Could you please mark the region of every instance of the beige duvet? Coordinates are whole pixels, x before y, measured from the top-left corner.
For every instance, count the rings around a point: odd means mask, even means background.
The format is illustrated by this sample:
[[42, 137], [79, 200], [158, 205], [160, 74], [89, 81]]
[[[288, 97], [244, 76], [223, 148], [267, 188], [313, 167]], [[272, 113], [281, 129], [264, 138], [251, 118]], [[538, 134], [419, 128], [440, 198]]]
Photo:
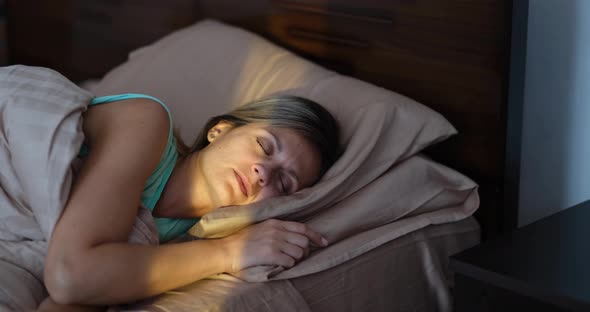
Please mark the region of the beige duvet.
[[[82, 115], [91, 99], [91, 94], [79, 88], [57, 72], [44, 68], [20, 66], [0, 67], [0, 311], [33, 311], [47, 295], [43, 282], [43, 269], [48, 241], [69, 195], [74, 173], [75, 160], [84, 138], [82, 130]], [[133, 243], [158, 244], [158, 238], [155, 223], [148, 210], [142, 207], [138, 213], [129, 241]]]
[[[305, 222], [328, 238], [330, 246], [312, 253], [308, 258], [289, 270], [272, 266], [252, 267], [233, 275], [221, 274], [211, 278], [256, 282], [271, 281], [286, 285], [288, 280], [322, 272], [337, 267], [397, 238], [434, 224], [443, 224], [467, 219], [478, 207], [477, 185], [466, 177], [419, 154], [420, 150], [453, 134], [455, 130], [442, 116], [405, 97], [317, 67], [250, 35], [213, 22], [207, 21], [165, 38], [162, 44], [140, 50], [131, 60], [108, 75], [91, 91], [98, 95], [132, 92], [148, 94], [160, 98], [171, 108], [176, 125], [187, 131], [186, 125], [199, 126], [185, 116], [203, 117], [250, 99], [276, 92], [287, 92], [308, 97], [326, 106], [343, 126], [342, 145], [346, 148], [343, 156], [317, 185], [289, 196], [249, 205], [223, 208], [204, 216], [190, 233], [203, 238], [225, 236], [249, 224], [271, 217]], [[0, 77], [0, 217], [0, 305], [15, 310], [25, 310], [35, 307], [47, 295], [42, 283], [42, 272], [47, 241], [67, 198], [73, 177], [72, 165], [83, 139], [81, 115], [92, 95], [78, 88], [58, 73], [46, 69], [18, 66], [1, 68]], [[134, 243], [157, 243], [154, 222], [146, 210], [141, 208], [130, 241]], [[196, 50], [205, 52], [191, 71], [186, 62], [175, 64], [169, 60], [183, 60], [177, 48], [164, 49], [171, 43], [186, 44], [207, 41]], [[268, 310], [283, 310], [284, 299], [279, 307], [262, 298]], [[296, 307], [301, 303], [296, 295], [284, 297]], [[166, 65], [152, 62], [152, 53], [166, 61]], [[215, 44], [226, 45], [221, 59]], [[259, 70], [246, 70], [238, 66], [253, 66]], [[245, 53], [250, 60], [230, 53]], [[197, 96], [187, 90], [203, 90]], [[182, 52], [195, 57], [189, 48]], [[220, 70], [225, 61], [230, 68]]]
[[[166, 36], [154, 43], [131, 52], [128, 61], [113, 69], [89, 89], [98, 96], [129, 92], [149, 94], [162, 100], [171, 110], [174, 126], [179, 128], [183, 138], [190, 144], [208, 119], [252, 100], [272, 94], [283, 93], [298, 95], [314, 100], [330, 111], [338, 121], [342, 131], [340, 141], [345, 153], [317, 184], [294, 194], [244, 206], [235, 206], [214, 210], [203, 217], [189, 232], [193, 235], [203, 238], [226, 236], [249, 224], [271, 218], [287, 219], [306, 223], [326, 237], [333, 246], [312, 255], [309, 259], [286, 271], [281, 267], [260, 266], [247, 269], [234, 275], [242, 280], [254, 282], [292, 278], [328, 269], [353, 258], [400, 236], [432, 224], [455, 222], [469, 217], [479, 206], [477, 185], [467, 177], [420, 154], [422, 149], [454, 135], [457, 131], [442, 115], [405, 96], [323, 68], [248, 31], [213, 20], [204, 20]], [[393, 222], [399, 224], [390, 232], [373, 235], [368, 231]], [[357, 239], [345, 240], [354, 235]]]
[[[479, 243], [480, 232], [479, 226], [473, 217], [456, 222], [429, 226], [400, 237], [346, 262], [325, 271], [295, 278], [258, 283], [248, 283], [225, 275], [199, 281], [156, 297], [125, 306], [113, 307], [113, 311], [119, 310], [132, 312], [147, 311], [159, 312], [170, 311], [225, 311], [229, 312], [316, 311], [326, 312], [337, 311], [406, 312], [453, 311], [452, 288], [454, 282], [453, 275], [448, 266], [449, 256]], [[395, 222], [373, 230], [374, 234], [391, 231], [396, 226]]]

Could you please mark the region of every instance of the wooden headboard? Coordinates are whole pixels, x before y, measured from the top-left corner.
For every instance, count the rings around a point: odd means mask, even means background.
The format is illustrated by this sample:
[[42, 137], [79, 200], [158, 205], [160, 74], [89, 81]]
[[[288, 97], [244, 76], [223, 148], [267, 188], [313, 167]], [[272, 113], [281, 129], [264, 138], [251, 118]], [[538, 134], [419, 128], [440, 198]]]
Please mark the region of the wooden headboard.
[[514, 227], [516, 223], [516, 205], [505, 201], [507, 118], [507, 94], [509, 69], [512, 1], [504, 0], [266, 0], [141, 0], [8, 0], [7, 7], [9, 62], [52, 67], [77, 82], [90, 78], [99, 78], [110, 69], [125, 61], [128, 52], [153, 41], [173, 30], [186, 26], [206, 17], [219, 19], [255, 32], [274, 42], [326, 67], [398, 92], [415, 99], [443, 114], [459, 130], [460, 134], [425, 151], [433, 158], [469, 176], [480, 184], [481, 207], [475, 215], [482, 226], [485, 238]]

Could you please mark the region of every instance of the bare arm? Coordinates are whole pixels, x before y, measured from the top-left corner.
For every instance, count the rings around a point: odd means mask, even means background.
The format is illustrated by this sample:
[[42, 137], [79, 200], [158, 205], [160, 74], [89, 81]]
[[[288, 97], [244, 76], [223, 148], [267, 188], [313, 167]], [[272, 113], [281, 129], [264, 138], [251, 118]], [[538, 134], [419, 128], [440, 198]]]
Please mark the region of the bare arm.
[[140, 102], [146, 100], [129, 100], [116, 103], [91, 107], [85, 115], [84, 129], [92, 149], [74, 185], [68, 202], [52, 236], [45, 267], [45, 282], [51, 297], [59, 303], [108, 304], [126, 302], [151, 296], [225, 270], [224, 264], [223, 249], [216, 248], [217, 241], [200, 241], [160, 247], [131, 245], [126, 243], [139, 207], [143, 185], [158, 163], [166, 142], [169, 126], [167, 114], [159, 104]]
[[226, 258], [222, 255], [223, 249], [218, 247], [218, 240], [200, 240], [177, 244], [154, 246], [135, 245], [124, 243], [105, 243], [95, 247], [79, 255], [79, 270], [85, 272], [79, 281], [75, 281], [71, 286], [79, 289], [75, 294], [64, 294], [64, 298], [55, 298], [64, 303], [107, 304], [126, 303], [162, 293], [169, 290], [183, 286], [197, 280], [225, 271], [224, 263]]
[[232, 236], [216, 240], [201, 240], [183, 243], [158, 246], [143, 246], [126, 243], [139, 206], [144, 183], [157, 165], [165, 145], [169, 127], [167, 114], [158, 103], [137, 103], [144, 100], [128, 100], [123, 103], [114, 103], [90, 108], [85, 117], [84, 128], [92, 150], [84, 164], [74, 184], [63, 214], [57, 224], [51, 239], [45, 266], [44, 279], [51, 297], [57, 304], [91, 304], [100, 305], [126, 303], [164, 292], [217, 273], [235, 271], [258, 264], [276, 264], [291, 267], [308, 252], [308, 245], [310, 240], [321, 246], [320, 235], [300, 224], [274, 220], [246, 228]]

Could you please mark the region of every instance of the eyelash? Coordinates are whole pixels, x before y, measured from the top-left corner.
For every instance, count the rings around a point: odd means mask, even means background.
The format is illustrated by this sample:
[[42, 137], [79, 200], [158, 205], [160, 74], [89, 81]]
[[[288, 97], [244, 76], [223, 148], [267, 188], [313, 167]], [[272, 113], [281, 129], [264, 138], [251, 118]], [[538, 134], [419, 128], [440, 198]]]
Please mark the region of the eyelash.
[[283, 195], [287, 195], [288, 194], [287, 189], [285, 186], [285, 183], [283, 183], [283, 176], [280, 177], [281, 183], [281, 193], [283, 193]]
[[[285, 186], [282, 175], [280, 178], [281, 190], [281, 192], [283, 195], [287, 195], [288, 193]], [[266, 155], [269, 156], [270, 156], [270, 154], [266, 149], [260, 140], [260, 139], [256, 138], [258, 139], [256, 140], [258, 144]]]
[[267, 156], [269, 156], [270, 155], [266, 148], [264, 146], [261, 142], [260, 139], [258, 139], [256, 140], [258, 144]]

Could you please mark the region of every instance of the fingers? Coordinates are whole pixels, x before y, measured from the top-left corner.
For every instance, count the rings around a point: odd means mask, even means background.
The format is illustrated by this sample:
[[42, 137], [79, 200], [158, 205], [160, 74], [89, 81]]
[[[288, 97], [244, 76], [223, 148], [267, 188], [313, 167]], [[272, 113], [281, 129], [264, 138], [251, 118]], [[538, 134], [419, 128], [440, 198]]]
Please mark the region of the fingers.
[[286, 230], [292, 232], [298, 233], [304, 235], [308, 238], [317, 246], [321, 246], [326, 247], [328, 242], [317, 232], [313, 230], [306, 225], [302, 223], [288, 221], [284, 221], [279, 224]]
[[305, 254], [305, 252], [304, 248], [302, 248], [296, 245], [285, 243], [283, 244], [282, 244], [280, 248], [281, 252], [289, 256], [295, 260], [297, 262], [303, 258]]
[[305, 235], [293, 232], [286, 231], [284, 232], [283, 233], [284, 237], [283, 239], [287, 242], [298, 246], [302, 248], [307, 248], [309, 245], [310, 239], [306, 236]]
[[[309, 255], [310, 251], [310, 242], [317, 246], [327, 246], [322, 242], [323, 238], [318, 232], [313, 230], [303, 223], [287, 221], [283, 221], [275, 219], [270, 219], [263, 222], [262, 227], [267, 229], [266, 237], [272, 237], [272, 241], [275, 242], [271, 248], [272, 258], [271, 262], [276, 265], [280, 265], [286, 268], [291, 268], [298, 262]], [[269, 229], [273, 232], [268, 232]]]
[[285, 232], [285, 242], [286, 242], [283, 252], [295, 258], [298, 262], [304, 258], [308, 257], [310, 253], [310, 249], [309, 244], [310, 240], [305, 236], [301, 234], [290, 232]]
[[307, 236], [297, 233], [291, 232], [284, 232], [285, 237], [284, 240], [289, 243], [301, 247], [304, 251], [304, 258], [308, 257], [310, 252], [310, 248], [309, 244], [310, 240]]
[[284, 253], [281, 253], [281, 254], [277, 256], [277, 261], [276, 259], [275, 264], [282, 266], [285, 268], [289, 268], [293, 267], [296, 263], [296, 260], [292, 257]]

